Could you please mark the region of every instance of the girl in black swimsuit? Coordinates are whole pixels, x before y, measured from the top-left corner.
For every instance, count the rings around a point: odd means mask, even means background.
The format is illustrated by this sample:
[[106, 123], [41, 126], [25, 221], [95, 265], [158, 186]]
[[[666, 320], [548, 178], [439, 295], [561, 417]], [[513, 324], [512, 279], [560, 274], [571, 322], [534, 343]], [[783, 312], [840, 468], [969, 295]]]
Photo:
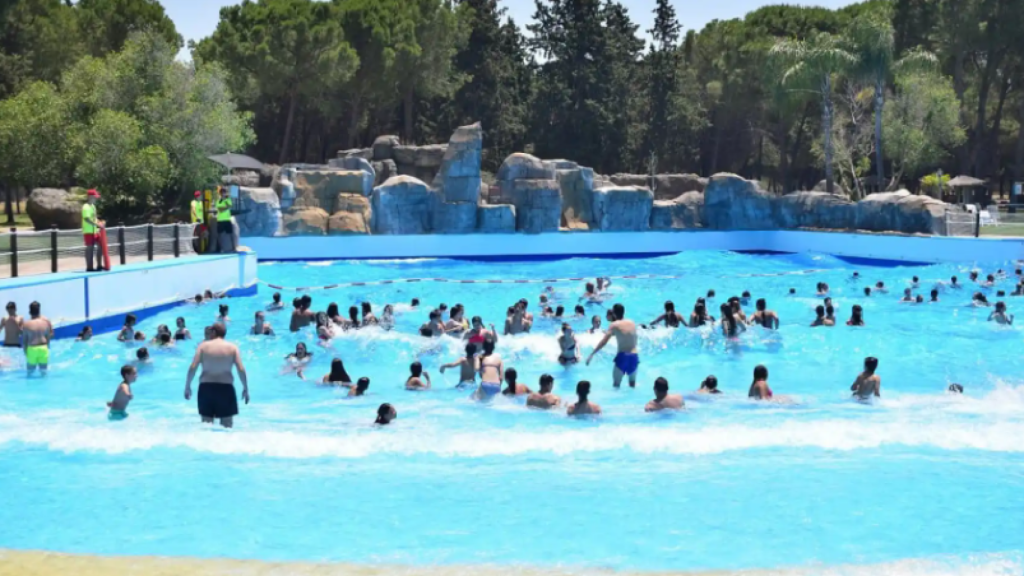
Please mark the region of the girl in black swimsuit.
[[191, 335], [189, 331], [186, 326], [185, 320], [183, 317], [179, 317], [176, 319], [177, 329], [174, 335], [174, 340], [184, 340], [191, 339]]

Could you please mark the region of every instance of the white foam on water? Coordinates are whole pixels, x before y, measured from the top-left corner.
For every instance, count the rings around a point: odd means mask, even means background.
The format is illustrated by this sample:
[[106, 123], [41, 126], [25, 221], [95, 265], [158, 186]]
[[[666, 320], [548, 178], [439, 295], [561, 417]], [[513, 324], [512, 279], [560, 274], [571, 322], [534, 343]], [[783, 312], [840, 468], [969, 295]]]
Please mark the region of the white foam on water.
[[476, 430], [448, 431], [439, 421], [408, 423], [399, 421], [389, 429], [379, 430], [364, 424], [341, 424], [334, 427], [276, 424], [274, 429], [239, 428], [227, 434], [215, 434], [184, 419], [130, 420], [118, 425], [100, 424], [94, 413], [87, 421], [80, 413], [75, 421], [67, 414], [54, 414], [34, 421], [11, 415], [0, 416], [0, 445], [11, 443], [34, 445], [63, 453], [86, 452], [118, 453], [165, 448], [220, 454], [255, 455], [277, 458], [362, 458], [385, 454], [472, 458], [546, 454], [566, 455], [623, 451], [638, 454], [706, 455], [750, 450], [808, 448], [842, 451], [873, 449], [888, 446], [1012, 453], [1024, 453], [1024, 422], [964, 423], [946, 421], [927, 423], [912, 421], [883, 422], [856, 420], [793, 421], [761, 425], [723, 424], [691, 429], [683, 418], [675, 426], [655, 427], [644, 424], [623, 424], [508, 432], [500, 443]]

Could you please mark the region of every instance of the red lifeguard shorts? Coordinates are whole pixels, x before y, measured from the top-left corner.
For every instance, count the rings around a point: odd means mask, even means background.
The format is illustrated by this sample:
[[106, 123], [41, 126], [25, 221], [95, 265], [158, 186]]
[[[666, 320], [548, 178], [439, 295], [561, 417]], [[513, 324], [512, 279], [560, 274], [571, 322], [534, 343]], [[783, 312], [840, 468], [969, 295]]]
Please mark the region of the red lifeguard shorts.
[[99, 234], [83, 234], [84, 242], [86, 246], [91, 246], [99, 244]]

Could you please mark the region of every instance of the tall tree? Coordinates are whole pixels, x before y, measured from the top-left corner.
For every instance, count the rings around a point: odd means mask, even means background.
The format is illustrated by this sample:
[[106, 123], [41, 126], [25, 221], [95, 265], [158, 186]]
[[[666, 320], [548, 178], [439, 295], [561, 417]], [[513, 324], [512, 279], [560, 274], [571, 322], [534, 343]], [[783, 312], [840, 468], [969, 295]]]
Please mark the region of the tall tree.
[[166, 14], [163, 7], [158, 0], [79, 0], [76, 6], [84, 43], [92, 56], [100, 56], [121, 50], [131, 35], [135, 33], [146, 32], [155, 33], [177, 49], [182, 48], [182, 38], [178, 33], [172, 20]]
[[887, 79], [895, 72], [909, 72], [913, 70], [924, 70], [937, 65], [937, 59], [932, 53], [919, 49], [911, 50], [901, 58], [896, 59], [895, 35], [891, 19], [886, 11], [865, 13], [854, 19], [850, 26], [849, 35], [853, 44], [852, 49], [857, 59], [854, 74], [868, 82], [873, 86], [874, 117], [875, 121], [874, 134], [876, 185], [880, 191], [885, 184], [885, 176], [882, 139], [883, 133], [883, 116]]
[[242, 4], [222, 8], [220, 22], [214, 34], [196, 47], [196, 56], [202, 61], [218, 61], [233, 74], [236, 93], [246, 94], [254, 88], [261, 94], [284, 101], [285, 122], [278, 154], [279, 164], [288, 160], [296, 109], [304, 97], [321, 93], [320, 79], [348, 78], [357, 64], [357, 56], [345, 40], [338, 14], [332, 4], [299, 0], [246, 0]]
[[648, 103], [646, 135], [642, 151], [644, 158], [652, 155], [656, 158], [664, 159], [668, 150], [669, 122], [673, 95], [677, 89], [678, 74], [682, 61], [679, 43], [681, 26], [677, 19], [675, 10], [669, 0], [657, 0], [654, 24], [648, 32], [652, 39], [651, 47], [646, 59], [646, 83], [648, 87]]
[[823, 148], [826, 189], [828, 193], [834, 193], [834, 172], [833, 165], [832, 124], [834, 112], [832, 100], [832, 88], [833, 76], [850, 69], [856, 63], [856, 59], [842, 39], [831, 34], [822, 32], [805, 41], [781, 40], [776, 43], [772, 50], [774, 54], [788, 58], [792, 64], [783, 75], [784, 82], [793, 82], [808, 81], [816, 86], [822, 100]]

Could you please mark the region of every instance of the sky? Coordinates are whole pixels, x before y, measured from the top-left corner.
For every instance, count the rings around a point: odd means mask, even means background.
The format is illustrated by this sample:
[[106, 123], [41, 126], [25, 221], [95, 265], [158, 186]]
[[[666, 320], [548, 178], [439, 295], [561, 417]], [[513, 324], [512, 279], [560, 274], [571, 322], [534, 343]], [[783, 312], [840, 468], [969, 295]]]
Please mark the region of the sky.
[[[763, 5], [780, 3], [816, 5], [831, 8], [836, 8], [853, 3], [849, 0], [819, 0], [795, 2], [752, 0], [673, 0], [678, 18], [685, 28], [699, 29], [712, 20], [739, 18]], [[180, 34], [185, 38], [186, 47], [178, 57], [188, 59], [187, 45], [189, 40], [199, 40], [212, 34], [218, 22], [220, 7], [240, 3], [241, 0], [162, 0], [165, 10], [174, 22]], [[640, 25], [641, 32], [651, 28], [656, 0], [619, 0], [629, 11], [632, 19]], [[501, 4], [508, 10], [508, 14], [522, 27], [533, 17], [535, 0], [501, 0]]]

